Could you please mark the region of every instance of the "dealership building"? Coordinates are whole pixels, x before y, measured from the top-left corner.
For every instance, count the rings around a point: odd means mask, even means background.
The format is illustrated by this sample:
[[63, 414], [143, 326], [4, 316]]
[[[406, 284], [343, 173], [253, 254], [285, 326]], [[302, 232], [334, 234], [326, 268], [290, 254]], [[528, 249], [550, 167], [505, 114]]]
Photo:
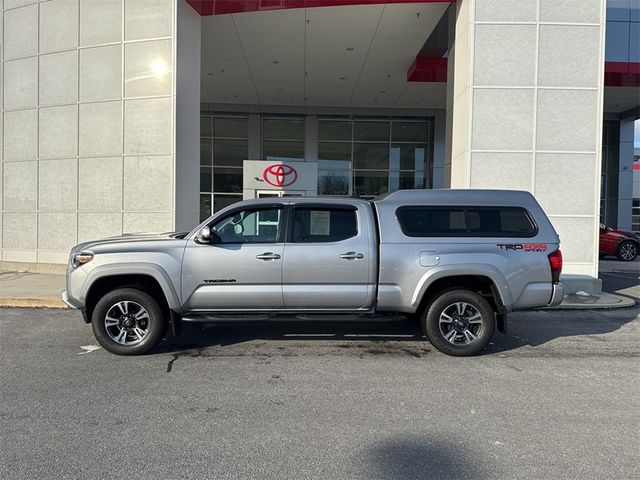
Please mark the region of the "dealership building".
[[244, 198], [296, 195], [335, 195], [371, 198], [397, 189], [464, 188], [523, 189], [533, 193], [550, 217], [561, 238], [566, 273], [597, 276], [599, 223], [640, 231], [640, 177], [634, 183], [634, 123], [640, 116], [640, 0], [68, 0], [0, 0], [1, 98], [0, 266], [5, 268], [64, 269], [70, 247], [78, 242], [125, 233], [190, 229], [213, 212]]

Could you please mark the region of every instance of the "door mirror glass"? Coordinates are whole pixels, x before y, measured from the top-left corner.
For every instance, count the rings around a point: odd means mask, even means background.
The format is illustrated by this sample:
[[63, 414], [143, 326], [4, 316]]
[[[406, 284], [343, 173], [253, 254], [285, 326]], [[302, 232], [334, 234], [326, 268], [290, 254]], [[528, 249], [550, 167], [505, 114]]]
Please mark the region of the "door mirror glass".
[[207, 244], [211, 242], [211, 232], [209, 226], [205, 226], [201, 228], [196, 237], [196, 241], [199, 243]]
[[212, 244], [221, 243], [221, 239], [219, 235], [211, 230], [209, 226], [205, 226], [201, 228], [196, 237], [196, 242], [203, 244]]

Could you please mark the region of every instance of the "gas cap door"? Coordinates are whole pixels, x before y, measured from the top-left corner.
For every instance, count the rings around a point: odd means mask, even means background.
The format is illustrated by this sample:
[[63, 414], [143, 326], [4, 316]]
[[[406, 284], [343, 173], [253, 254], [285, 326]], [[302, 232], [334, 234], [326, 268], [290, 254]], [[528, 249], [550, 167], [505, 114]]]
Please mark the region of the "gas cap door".
[[419, 262], [420, 266], [426, 267], [430, 267], [435, 266], [439, 264], [440, 258], [439, 252], [435, 251], [420, 251], [419, 254]]

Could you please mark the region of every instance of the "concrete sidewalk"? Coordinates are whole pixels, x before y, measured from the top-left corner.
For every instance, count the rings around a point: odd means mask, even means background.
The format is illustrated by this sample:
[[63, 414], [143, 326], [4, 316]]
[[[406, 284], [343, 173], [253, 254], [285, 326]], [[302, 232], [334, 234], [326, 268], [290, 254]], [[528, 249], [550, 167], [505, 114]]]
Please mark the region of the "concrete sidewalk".
[[[67, 308], [61, 299], [60, 295], [65, 286], [65, 276], [61, 275], [8, 271], [0, 271], [0, 307], [34, 307]], [[557, 309], [600, 309], [632, 307], [636, 303], [630, 298], [610, 293], [602, 293], [602, 294], [583, 296], [575, 294], [566, 295], [562, 303]]]
[[65, 286], [65, 276], [63, 275], [8, 271], [0, 271], [0, 307], [34, 307], [67, 308], [61, 299], [61, 293]]

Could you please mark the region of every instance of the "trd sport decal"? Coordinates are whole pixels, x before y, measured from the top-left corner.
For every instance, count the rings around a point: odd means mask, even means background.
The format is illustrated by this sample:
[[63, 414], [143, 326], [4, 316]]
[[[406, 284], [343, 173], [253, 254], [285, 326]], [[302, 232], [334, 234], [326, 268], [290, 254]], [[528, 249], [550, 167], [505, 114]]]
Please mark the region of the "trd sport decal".
[[543, 252], [547, 250], [547, 244], [540, 244], [529, 243], [525, 244], [497, 244], [498, 247], [503, 250], [512, 250], [516, 251], [521, 250], [527, 252]]

